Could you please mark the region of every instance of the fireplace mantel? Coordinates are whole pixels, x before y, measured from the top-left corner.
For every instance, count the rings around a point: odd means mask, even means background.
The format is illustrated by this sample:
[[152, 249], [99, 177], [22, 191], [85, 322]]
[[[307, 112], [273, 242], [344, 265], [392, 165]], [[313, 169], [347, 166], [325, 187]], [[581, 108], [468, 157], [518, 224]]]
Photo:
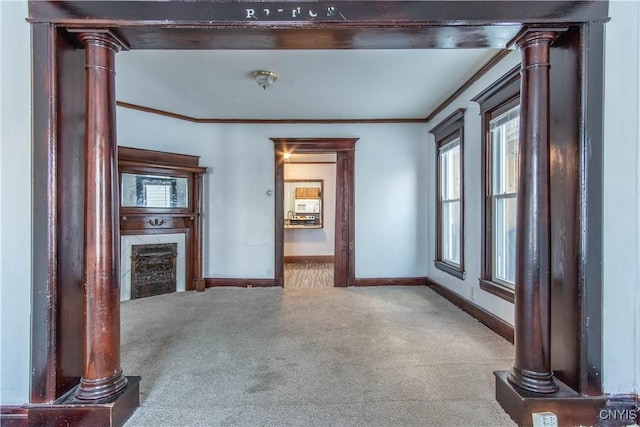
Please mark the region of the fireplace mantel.
[[199, 166], [199, 156], [140, 149], [120, 146], [118, 150], [118, 165], [121, 194], [120, 207], [120, 235], [145, 235], [179, 233], [185, 233], [185, 278], [186, 290], [204, 291], [205, 285], [202, 274], [202, 178], [207, 168]]

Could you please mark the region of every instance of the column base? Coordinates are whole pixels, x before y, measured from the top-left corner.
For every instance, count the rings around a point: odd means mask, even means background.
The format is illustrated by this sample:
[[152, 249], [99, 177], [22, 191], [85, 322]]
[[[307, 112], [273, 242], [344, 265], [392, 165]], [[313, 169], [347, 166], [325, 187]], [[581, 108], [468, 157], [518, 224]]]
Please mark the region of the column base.
[[28, 426], [35, 427], [122, 427], [139, 405], [139, 383], [142, 377], [136, 376], [128, 376], [125, 388], [113, 396], [90, 402], [80, 400], [75, 397], [77, 386], [52, 404], [27, 405], [28, 413]]
[[122, 369], [116, 374], [107, 378], [103, 378], [99, 380], [87, 380], [81, 377], [80, 384], [75, 393], [75, 398], [84, 401], [95, 401], [101, 399], [103, 399], [118, 393], [126, 387], [127, 383], [127, 378], [122, 373]]
[[600, 421], [600, 410], [605, 406], [606, 400], [604, 396], [582, 396], [560, 381], [555, 380], [558, 387], [558, 392], [543, 395], [525, 390], [512, 384], [508, 379], [509, 371], [496, 371], [496, 399], [506, 413], [521, 427], [533, 427], [532, 413], [541, 412], [552, 412], [558, 417], [558, 426], [598, 426]]
[[509, 373], [507, 379], [514, 385], [527, 391], [542, 394], [551, 394], [557, 392], [559, 388], [555, 381], [552, 372], [544, 373], [532, 372], [527, 370], [523, 370], [514, 366]]

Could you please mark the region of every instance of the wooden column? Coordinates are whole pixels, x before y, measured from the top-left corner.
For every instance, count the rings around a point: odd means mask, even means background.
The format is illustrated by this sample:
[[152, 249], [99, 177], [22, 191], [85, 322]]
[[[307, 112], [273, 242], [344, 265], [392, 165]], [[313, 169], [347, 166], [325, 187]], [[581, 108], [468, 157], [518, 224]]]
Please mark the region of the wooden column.
[[110, 32], [86, 30], [79, 33], [79, 38], [86, 50], [86, 114], [85, 141], [86, 145], [85, 162], [85, 221], [84, 239], [85, 243], [84, 262], [84, 328], [83, 341], [84, 357], [82, 379], [74, 397], [81, 400], [97, 400], [113, 395], [125, 387], [128, 381], [123, 375], [120, 363], [120, 291], [119, 276], [118, 179], [116, 157], [117, 151], [115, 117], [115, 54], [125, 45]]
[[516, 386], [532, 392], [547, 394], [558, 390], [550, 365], [550, 201], [549, 178], [549, 68], [550, 45], [556, 39], [556, 33], [551, 31], [533, 31], [524, 34], [516, 43], [522, 54], [520, 127], [519, 132], [519, 179], [517, 208], [516, 277], [515, 300], [515, 363], [508, 375], [509, 381]]

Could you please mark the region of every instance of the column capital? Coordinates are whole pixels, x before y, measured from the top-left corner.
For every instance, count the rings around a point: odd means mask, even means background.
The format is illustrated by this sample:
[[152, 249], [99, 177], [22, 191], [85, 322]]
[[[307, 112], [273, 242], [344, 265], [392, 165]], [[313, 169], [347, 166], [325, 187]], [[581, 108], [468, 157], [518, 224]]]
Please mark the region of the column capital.
[[121, 37], [109, 29], [85, 29], [79, 28], [77, 29], [68, 29], [69, 32], [77, 34], [78, 40], [86, 47], [90, 45], [95, 46], [104, 47], [116, 52], [129, 50], [129, 44]]
[[508, 45], [514, 46], [518, 49], [522, 49], [535, 44], [549, 44], [553, 43], [560, 33], [567, 31], [569, 27], [528, 27], [518, 34]]

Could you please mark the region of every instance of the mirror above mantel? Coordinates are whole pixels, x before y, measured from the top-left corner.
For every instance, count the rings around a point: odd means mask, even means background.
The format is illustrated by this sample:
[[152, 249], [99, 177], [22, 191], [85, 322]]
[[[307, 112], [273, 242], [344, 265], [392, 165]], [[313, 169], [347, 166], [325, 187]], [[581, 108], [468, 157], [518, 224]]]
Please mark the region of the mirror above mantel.
[[285, 180], [284, 185], [284, 211], [285, 215], [284, 222], [286, 229], [318, 229], [323, 228], [323, 179], [309, 180]]

